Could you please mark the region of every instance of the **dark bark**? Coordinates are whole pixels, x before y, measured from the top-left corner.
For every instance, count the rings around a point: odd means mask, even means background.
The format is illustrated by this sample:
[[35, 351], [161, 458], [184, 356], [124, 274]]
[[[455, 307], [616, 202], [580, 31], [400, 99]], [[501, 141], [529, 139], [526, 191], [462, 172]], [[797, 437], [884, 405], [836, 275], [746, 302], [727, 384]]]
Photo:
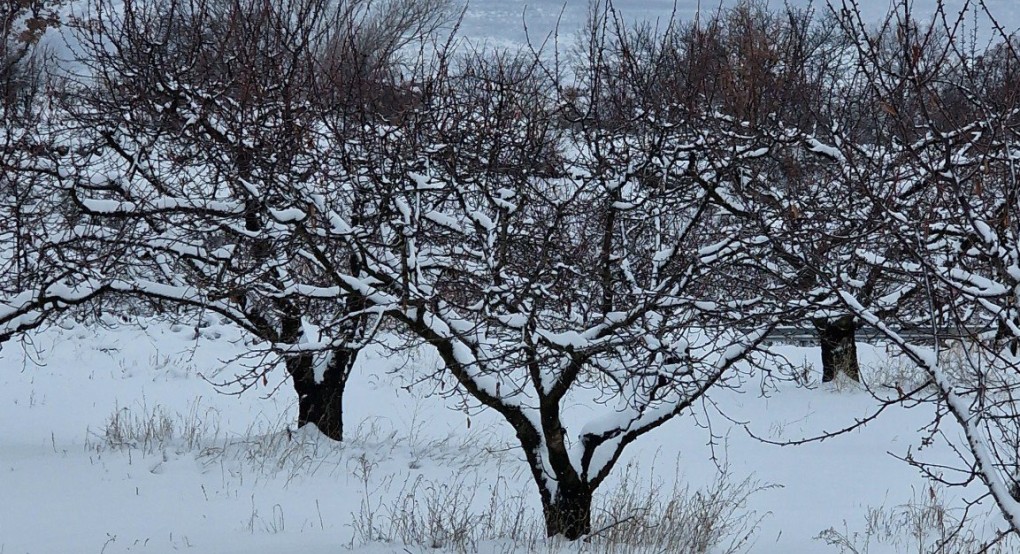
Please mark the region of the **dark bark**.
[[856, 348], [855, 333], [857, 326], [853, 316], [844, 316], [834, 319], [820, 318], [815, 320], [814, 324], [817, 329], [822, 352], [823, 382], [828, 382], [834, 380], [838, 372], [842, 372], [855, 381], [860, 381], [860, 371]]
[[[1011, 355], [1016, 356], [1020, 347], [1020, 338], [1014, 336], [1009, 326], [1004, 322], [1000, 322], [994, 340], [996, 344], [1004, 344], [1008, 348]], [[1020, 317], [1015, 317], [1011, 319], [1014, 326], [1020, 327]]]
[[287, 360], [287, 369], [291, 376], [299, 401], [298, 428], [312, 423], [323, 435], [340, 442], [343, 438], [343, 396], [348, 376], [357, 356], [357, 352], [348, 350], [335, 350], [332, 355], [325, 370], [321, 381], [316, 381], [311, 356], [301, 356]]
[[543, 494], [543, 510], [546, 524], [547, 536], [551, 537], [561, 535], [570, 540], [576, 540], [591, 533], [591, 517], [592, 491], [582, 484], [575, 486], [565, 486], [561, 484], [552, 499], [546, 500]]

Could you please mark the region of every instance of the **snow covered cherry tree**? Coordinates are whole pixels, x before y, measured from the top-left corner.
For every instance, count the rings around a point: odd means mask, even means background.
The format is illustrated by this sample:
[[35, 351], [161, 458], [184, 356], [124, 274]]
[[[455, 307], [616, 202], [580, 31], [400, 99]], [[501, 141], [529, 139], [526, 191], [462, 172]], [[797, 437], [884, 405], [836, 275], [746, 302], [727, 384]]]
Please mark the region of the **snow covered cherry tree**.
[[37, 43], [48, 28], [60, 25], [58, 10], [62, 2], [33, 0], [8, 3], [0, 13], [0, 276], [0, 345], [15, 334], [42, 324], [47, 315], [62, 309], [53, 300], [50, 289], [64, 291], [59, 282], [73, 264], [71, 255], [63, 259], [49, 240], [48, 229], [61, 225], [61, 210], [52, 204], [52, 188], [41, 186], [55, 174], [55, 161], [63, 150], [53, 143], [48, 132], [53, 111], [44, 67], [45, 52]]
[[[73, 26], [80, 51], [80, 71], [63, 76], [59, 116], [49, 139], [61, 146], [58, 163], [37, 173], [48, 178], [40, 187], [64, 217], [50, 233], [35, 232], [64, 258], [66, 269], [52, 272], [53, 282], [24, 290], [8, 301], [8, 331], [15, 331], [55, 310], [97, 297], [128, 296], [159, 304], [192, 307], [224, 317], [261, 342], [255, 350], [281, 355], [299, 399], [298, 425], [313, 424], [326, 435], [339, 441], [343, 435], [342, 399], [348, 373], [381, 318], [365, 311], [358, 296], [319, 298], [301, 293], [295, 285], [312, 283], [321, 272], [292, 230], [294, 190], [306, 191], [324, 170], [322, 129], [331, 122], [357, 131], [366, 120], [400, 112], [404, 96], [392, 80], [398, 50], [432, 32], [445, 19], [444, 2], [393, 2], [369, 12], [366, 2], [219, 0], [141, 2], [93, 0]], [[246, 388], [257, 384], [275, 364], [256, 363], [234, 383]], [[343, 248], [329, 253], [333, 262], [357, 274], [358, 252]], [[329, 327], [331, 340], [323, 339], [319, 330]]]
[[[865, 164], [878, 168], [861, 190], [878, 209], [872, 215], [880, 242], [864, 236], [853, 253], [859, 264], [897, 276], [905, 288], [916, 289], [927, 330], [926, 345], [904, 335], [900, 320], [860, 300], [860, 271], [826, 271], [829, 287], [855, 315], [883, 332], [926, 375], [926, 384], [909, 395], [914, 399], [935, 402], [938, 414], [925, 433], [948, 442], [960, 458], [956, 464], [926, 462], [920, 455], [907, 458], [930, 477], [952, 485], [980, 481], [1008, 523], [1003, 535], [1020, 533], [1020, 357], [1017, 352], [1020, 306], [1020, 183], [1017, 172], [1020, 120], [1016, 91], [1020, 70], [1015, 39], [1000, 33], [997, 44], [983, 51], [964, 48], [958, 29], [964, 15], [949, 14], [942, 7], [923, 25], [912, 18], [908, 2], [898, 2], [880, 34], [869, 33], [857, 8], [850, 2], [839, 23], [854, 40], [860, 72], [880, 109], [871, 113], [872, 127], [882, 131], [866, 138], [837, 134], [827, 147], [845, 172]], [[874, 245], [891, 243], [898, 253], [893, 256]], [[956, 339], [955, 355], [949, 354], [945, 339]], [[957, 423], [960, 432], [944, 431], [947, 420]], [[991, 17], [981, 3], [976, 8], [981, 17]]]
[[[791, 7], [771, 8], [762, 2], [743, 2], [692, 23], [671, 25], [662, 37], [649, 27], [630, 29], [626, 47], [619, 50], [630, 66], [624, 77], [633, 83], [633, 106], [654, 106], [664, 111], [696, 107], [723, 115], [706, 125], [722, 126], [746, 144], [755, 144], [761, 155], [741, 162], [742, 174], [730, 198], [719, 198], [746, 234], [763, 238], [754, 247], [761, 266], [743, 277], [781, 284], [799, 295], [800, 312], [791, 312], [784, 325], [813, 326], [821, 345], [823, 382], [841, 373], [859, 381], [855, 336], [861, 321], [842, 307], [837, 298], [825, 288], [822, 272], [842, 266], [855, 273], [865, 270], [858, 297], [887, 314], [903, 313], [917, 287], [904, 288], [894, 275], [854, 259], [853, 253], [863, 239], [873, 240], [878, 208], [861, 188], [881, 166], [858, 163], [848, 169], [840, 163], [836, 149], [827, 147], [833, 128], [839, 135], [870, 136], [876, 131], [862, 113], [871, 113], [873, 101], [854, 62], [854, 46], [829, 12]], [[897, 247], [893, 242], [884, 249], [891, 256]]]
[[339, 393], [358, 351], [387, 320], [410, 342], [436, 348], [444, 367], [469, 399], [500, 414], [514, 428], [543, 503], [547, 533], [576, 539], [590, 532], [592, 496], [629, 444], [694, 406], [714, 388], [737, 383], [759, 344], [779, 321], [795, 312], [756, 257], [763, 238], [736, 224], [735, 188], [754, 176], [745, 169], [768, 152], [741, 120], [700, 106], [645, 103], [640, 84], [623, 70], [646, 71], [627, 56], [627, 35], [609, 10], [594, 12], [588, 52], [578, 58], [570, 81], [536, 55], [485, 53], [464, 57], [445, 52], [423, 57], [403, 75], [333, 65], [331, 54], [357, 52], [343, 32], [353, 12], [332, 12], [326, 0], [195, 2], [125, 3], [122, 13], [103, 0], [94, 0], [92, 15], [79, 26], [89, 75], [68, 90], [60, 131], [65, 151], [50, 175], [52, 198], [66, 200], [68, 241], [54, 243], [96, 256], [59, 281], [58, 304], [98, 295], [126, 295], [200, 308], [231, 320], [285, 358], [300, 397], [301, 418], [333, 436], [339, 431], [304, 385]]
[[[348, 168], [342, 178], [312, 191], [292, 226], [334, 282], [330, 288], [302, 287], [307, 295], [359, 294], [366, 306], [394, 318], [412, 341], [428, 343], [437, 350], [446, 371], [472, 400], [499, 413], [514, 429], [541, 496], [548, 534], [576, 539], [590, 532], [591, 498], [630, 443], [688, 409], [714, 387], [725, 385], [778, 320], [784, 305], [774, 291], [744, 277], [758, 266], [746, 247], [751, 238], [734, 232], [719, 201], [741, 177], [740, 164], [762, 153], [700, 113], [620, 112], [619, 95], [601, 95], [610, 66], [602, 62], [608, 44], [595, 34], [593, 56], [584, 61], [576, 87], [550, 80], [548, 68], [530, 56], [507, 55], [454, 60], [451, 71], [424, 85], [423, 103], [397, 126], [379, 126], [376, 136], [343, 141], [347, 161], [364, 160]], [[375, 217], [370, 225], [352, 218], [346, 204], [334, 198], [346, 186]], [[334, 243], [361, 253], [360, 275], [330, 261]], [[579, 402], [594, 408], [583, 418], [568, 409]]]

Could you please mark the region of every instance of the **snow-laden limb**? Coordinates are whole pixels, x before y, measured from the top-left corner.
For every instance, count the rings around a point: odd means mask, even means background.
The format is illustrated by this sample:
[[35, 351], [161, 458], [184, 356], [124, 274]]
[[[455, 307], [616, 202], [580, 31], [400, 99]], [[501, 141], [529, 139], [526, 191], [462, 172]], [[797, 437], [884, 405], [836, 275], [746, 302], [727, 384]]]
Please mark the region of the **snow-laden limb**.
[[714, 357], [695, 389], [669, 394], [657, 403], [637, 406], [625, 404], [612, 413], [590, 420], [582, 426], [572, 457], [585, 479], [597, 484], [607, 477], [612, 466], [622, 453], [624, 447], [641, 435], [661, 425], [688, 408], [703, 395], [735, 364], [745, 359], [773, 329], [769, 326], [758, 329], [733, 340], [732, 344], [713, 354]]
[[948, 376], [940, 363], [937, 351], [912, 344], [891, 328], [880, 318], [857, 301], [853, 294], [840, 290], [840, 296], [850, 310], [880, 331], [931, 377], [933, 383], [938, 389], [949, 411], [963, 432], [970, 452], [974, 459], [974, 471], [986, 487], [1014, 532], [1020, 532], [1020, 503], [1013, 492], [1016, 486], [1012, 475], [1007, 478], [1003, 473], [1004, 468], [1014, 467], [1018, 460], [1006, 460], [992, 453], [1002, 451], [989, 445], [991, 438], [982, 428], [989, 414], [958, 390], [958, 386]]
[[[156, 215], [167, 212], [179, 213], [192, 211], [199, 212], [221, 213], [227, 215], [238, 215], [244, 213], [245, 207], [243, 203], [211, 200], [207, 201], [197, 201], [192, 199], [168, 197], [148, 199], [139, 202], [112, 200], [114, 199], [81, 198], [75, 197], [86, 211], [99, 215], [114, 216], [133, 216], [138, 217]], [[274, 218], [278, 212], [281, 217], [299, 218], [292, 212], [303, 213], [298, 210], [288, 211], [281, 210], [274, 213]]]
[[0, 300], [0, 344], [13, 335], [35, 328], [43, 324], [50, 315], [68, 307], [85, 302], [102, 293], [107, 285], [101, 279], [89, 279], [72, 284], [61, 281], [45, 284], [38, 290], [28, 290]]
[[812, 153], [820, 154], [828, 157], [841, 164], [847, 163], [845, 157], [838, 147], [833, 146], [823, 143], [814, 136], [808, 136], [804, 139], [808, 149]]
[[24, 291], [6, 299], [0, 299], [0, 337], [6, 338], [41, 325], [51, 316], [59, 315], [71, 308], [102, 296], [119, 295], [164, 300], [187, 306], [204, 307], [231, 318], [241, 319], [244, 315], [228, 302], [214, 300], [206, 297], [195, 287], [156, 282], [144, 279], [129, 280], [114, 278], [91, 277], [79, 280], [63, 279], [42, 285], [38, 290]]

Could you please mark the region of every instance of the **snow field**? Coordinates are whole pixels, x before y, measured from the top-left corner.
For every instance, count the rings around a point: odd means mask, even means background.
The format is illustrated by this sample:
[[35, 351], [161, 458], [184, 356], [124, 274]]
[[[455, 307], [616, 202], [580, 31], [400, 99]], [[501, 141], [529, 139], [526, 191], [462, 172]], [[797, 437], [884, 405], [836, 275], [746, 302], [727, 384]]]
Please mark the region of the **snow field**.
[[[934, 489], [906, 463], [889, 456], [911, 452], [930, 461], [954, 459], [940, 443], [918, 450], [921, 427], [931, 419], [930, 408], [895, 409], [865, 428], [824, 442], [783, 448], [752, 440], [744, 428], [769, 439], [794, 439], [847, 426], [876, 404], [869, 395], [850, 384], [803, 389], [788, 384], [762, 398], [759, 383], [747, 382], [738, 391], [718, 391], [704, 405], [633, 444], [596, 499], [595, 528], [611, 527], [591, 543], [565, 544], [544, 540], [537, 493], [508, 426], [486, 411], [457, 409], [457, 396], [429, 394], [450, 388], [429, 380], [403, 388], [435, 366], [436, 360], [424, 349], [401, 356], [377, 347], [364, 354], [345, 397], [347, 442], [339, 445], [306, 430], [294, 431], [295, 401], [288, 383], [272, 382], [239, 396], [223, 394], [213, 384], [243, 371], [245, 344], [232, 328], [212, 324], [200, 329], [150, 320], [128, 324], [109, 317], [103, 327], [68, 323], [30, 334], [22, 345], [8, 343], [0, 354], [0, 535], [0, 553], [118, 552], [334, 552], [345, 546], [358, 552], [457, 551], [497, 552], [660, 551], [683, 536], [705, 543], [715, 533], [714, 553], [736, 544], [751, 552], [840, 552], [839, 540], [870, 552], [914, 552], [931, 544], [934, 523], [952, 521], [965, 500], [979, 495], [978, 489]], [[863, 362], [874, 382], [908, 370], [879, 369], [885, 351], [861, 344]], [[818, 365], [817, 353], [809, 348], [777, 347], [796, 366]], [[981, 515], [974, 533], [987, 537], [999, 523], [996, 516]], [[568, 422], [582, 417], [594, 408], [579, 399], [565, 414]], [[620, 547], [630, 540], [660, 547], [642, 550]], [[670, 530], [655, 537], [649, 528]]]

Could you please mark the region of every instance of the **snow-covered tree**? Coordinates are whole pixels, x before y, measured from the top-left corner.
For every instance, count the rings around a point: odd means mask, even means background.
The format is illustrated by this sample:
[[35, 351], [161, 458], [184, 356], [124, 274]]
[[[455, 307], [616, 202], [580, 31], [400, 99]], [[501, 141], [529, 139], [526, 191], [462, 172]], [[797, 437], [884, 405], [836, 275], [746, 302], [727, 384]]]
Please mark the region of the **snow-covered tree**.
[[[799, 326], [807, 322], [816, 329], [822, 351], [823, 381], [831, 381], [840, 371], [859, 380], [855, 333], [862, 322], [840, 306], [837, 298], [820, 286], [819, 271], [835, 262], [863, 267], [851, 254], [876, 223], [868, 212], [877, 209], [860, 189], [881, 165], [857, 164], [848, 171], [824, 144], [833, 142], [831, 135], [873, 136], [874, 130], [860, 114], [870, 108], [871, 97], [856, 69], [853, 45], [830, 13], [789, 7], [777, 10], [758, 2], [743, 2], [689, 24], [670, 26], [663, 37], [647, 26], [633, 30], [620, 54], [620, 79], [635, 83], [627, 102], [658, 106], [659, 111], [694, 110], [715, 111], [734, 119], [733, 131], [762, 150], [762, 155], [743, 163], [743, 177], [728, 208], [750, 232], [768, 239], [756, 247], [761, 266], [756, 277], [800, 291], [803, 309], [784, 323]], [[887, 313], [899, 312], [901, 304], [912, 297], [892, 275], [869, 266], [862, 296]]]
[[[367, 2], [216, 0], [147, 2], [95, 0], [73, 26], [82, 51], [75, 74], [64, 76], [59, 119], [49, 139], [61, 145], [58, 165], [36, 172], [49, 178], [48, 198], [65, 214], [61, 227], [39, 237], [76, 256], [64, 260], [68, 272], [52, 274], [52, 283], [26, 289], [9, 301], [8, 330], [24, 329], [26, 321], [38, 322], [55, 309], [97, 297], [126, 296], [214, 312], [242, 327], [272, 352], [281, 355], [299, 398], [299, 426], [311, 423], [332, 439], [342, 438], [342, 397], [348, 373], [379, 321], [356, 296], [318, 298], [293, 289], [295, 283], [313, 283], [316, 262], [287, 229], [294, 214], [292, 190], [307, 190], [320, 174], [330, 171], [322, 161], [330, 147], [319, 140], [326, 126], [358, 130], [406, 109], [409, 96], [401, 88], [397, 62], [402, 48], [429, 35], [445, 21], [444, 2]], [[333, 261], [358, 274], [358, 253], [348, 249], [330, 252]], [[258, 364], [235, 381], [243, 387], [255, 385], [274, 364]], [[329, 326], [334, 341], [322, 346], [319, 330]]]
[[[741, 178], [741, 164], [762, 154], [728, 129], [740, 123], [702, 113], [660, 113], [651, 106], [621, 116], [620, 95], [601, 93], [608, 73], [606, 35], [592, 34], [592, 55], [579, 64], [577, 83], [568, 87], [550, 78], [549, 68], [528, 55], [468, 59], [427, 84], [421, 105], [398, 126], [379, 128], [375, 136], [346, 142], [346, 175], [309, 193], [292, 225], [334, 283], [329, 289], [302, 289], [322, 296], [358, 294], [367, 306], [396, 320], [412, 341], [425, 341], [437, 350], [446, 371], [472, 400], [499, 413], [514, 428], [542, 498], [548, 533], [575, 539], [589, 532], [592, 493], [606, 478], [628, 444], [690, 408], [714, 387], [724, 385], [777, 321], [785, 305], [772, 290], [740, 277], [756, 269], [747, 246], [755, 241], [726, 225], [727, 210], [720, 202]], [[357, 275], [330, 261], [331, 243], [361, 252], [362, 273]], [[349, 205], [334, 196], [346, 187], [376, 217], [370, 225], [354, 220]], [[586, 420], [578, 421], [567, 408], [578, 401], [598, 407]]]
[[[863, 271], [825, 271], [826, 282], [848, 310], [881, 331], [924, 371], [928, 384], [909, 394], [936, 403], [938, 415], [926, 432], [949, 442], [960, 458], [959, 465], [929, 465], [920, 456], [908, 458], [932, 478], [955, 484], [980, 481], [1007, 521], [1007, 534], [1020, 532], [1020, 507], [1017, 480], [1020, 457], [1020, 402], [1016, 344], [1020, 266], [1020, 229], [1017, 225], [1019, 189], [1016, 170], [1020, 117], [1015, 92], [1017, 57], [1010, 38], [1001, 34], [1001, 45], [979, 53], [965, 48], [958, 31], [962, 17], [939, 8], [926, 26], [911, 18], [909, 2], [899, 2], [885, 24], [895, 39], [891, 48], [865, 26], [858, 8], [848, 1], [839, 23], [854, 40], [861, 72], [879, 107], [869, 116], [877, 133], [869, 140], [841, 136], [827, 147], [845, 168], [866, 163], [885, 169], [866, 181], [862, 190], [879, 209], [871, 213], [880, 242], [863, 236], [853, 252], [859, 263], [897, 276], [905, 287], [915, 287], [922, 302], [915, 321], [927, 324], [927, 345], [905, 336], [900, 320], [860, 300], [860, 282]], [[947, 355], [946, 338], [961, 339], [956, 356]], [[892, 243], [897, 248], [895, 257], [874, 245]], [[958, 424], [960, 433], [943, 429], [949, 420]]]
[[17, 0], [6, 3], [0, 11], [0, 276], [0, 297], [10, 301], [0, 305], [0, 344], [14, 332], [38, 326], [44, 319], [43, 314], [51, 312], [55, 307], [39, 301], [32, 296], [38, 287], [45, 287], [50, 279], [61, 270], [61, 264], [50, 264], [56, 260], [46, 255], [47, 244], [39, 230], [41, 221], [48, 216], [38, 185], [47, 172], [53, 173], [55, 152], [43, 133], [47, 119], [46, 93], [42, 66], [43, 54], [38, 47], [39, 40], [48, 29], [61, 23], [56, 10], [63, 3], [56, 1]]

